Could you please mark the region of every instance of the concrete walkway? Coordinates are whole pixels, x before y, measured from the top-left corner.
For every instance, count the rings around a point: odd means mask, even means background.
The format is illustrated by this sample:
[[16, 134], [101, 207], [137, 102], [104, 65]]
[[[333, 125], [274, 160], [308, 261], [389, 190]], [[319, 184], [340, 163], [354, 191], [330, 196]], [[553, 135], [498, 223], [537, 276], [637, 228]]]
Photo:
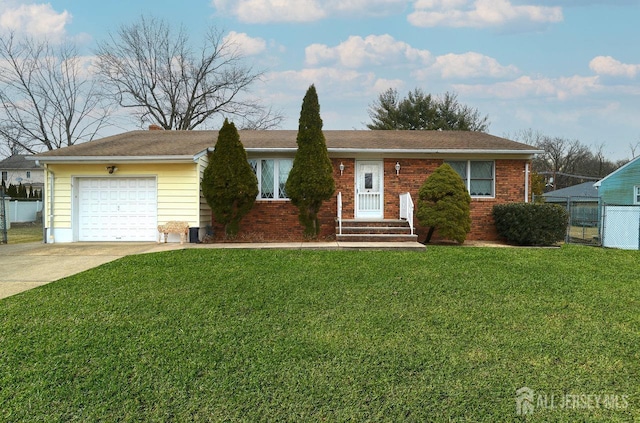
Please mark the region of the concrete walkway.
[[187, 244], [181, 245], [177, 243], [159, 244], [147, 242], [135, 243], [80, 243], [51, 244], [33, 243], [0, 245], [0, 299], [76, 274], [128, 255], [158, 252], [189, 248], [282, 249], [351, 249], [364, 250], [368, 249], [389, 250], [406, 249], [424, 251], [424, 245], [417, 243], [349, 243], [327, 242], [277, 243], [230, 243], [208, 244]]

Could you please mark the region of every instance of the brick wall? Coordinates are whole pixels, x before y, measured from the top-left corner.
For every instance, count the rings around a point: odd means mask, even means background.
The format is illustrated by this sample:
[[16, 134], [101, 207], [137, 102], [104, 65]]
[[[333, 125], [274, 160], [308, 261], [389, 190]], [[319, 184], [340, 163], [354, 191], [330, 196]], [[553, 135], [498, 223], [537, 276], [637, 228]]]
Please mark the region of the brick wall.
[[[238, 240], [255, 242], [286, 241], [303, 241], [303, 230], [298, 220], [298, 210], [288, 201], [284, 200], [271, 201], [257, 200], [252, 210], [242, 219]], [[494, 204], [513, 202], [522, 202], [524, 198], [524, 174], [525, 160], [502, 160], [495, 160], [496, 184], [496, 197], [488, 199], [472, 199], [471, 208], [472, 225], [467, 240], [494, 240], [498, 238], [491, 213]], [[385, 204], [384, 219], [395, 219], [399, 218], [399, 194], [410, 191], [414, 203], [417, 203], [418, 192], [428, 175], [443, 163], [443, 159], [414, 159], [388, 158], [384, 161], [384, 198]], [[343, 219], [354, 219], [355, 198], [354, 181], [355, 162], [354, 158], [334, 158], [332, 161], [336, 186], [336, 194], [342, 191], [343, 209]], [[335, 239], [335, 221], [337, 213], [336, 196], [324, 203], [320, 212], [321, 230], [320, 240]], [[224, 237], [224, 228], [213, 219], [214, 238], [221, 241]], [[417, 226], [420, 241], [424, 239], [428, 229]], [[400, 173], [396, 176], [395, 165], [398, 161], [401, 166]], [[344, 170], [341, 176], [339, 169], [340, 163], [344, 164]]]

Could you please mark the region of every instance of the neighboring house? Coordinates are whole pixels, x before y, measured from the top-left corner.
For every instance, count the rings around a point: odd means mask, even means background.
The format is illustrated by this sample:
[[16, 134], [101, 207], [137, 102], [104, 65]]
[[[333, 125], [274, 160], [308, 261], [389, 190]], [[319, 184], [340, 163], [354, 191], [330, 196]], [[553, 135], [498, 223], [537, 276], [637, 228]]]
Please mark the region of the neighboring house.
[[593, 185], [597, 188], [599, 198], [604, 204], [623, 205], [640, 205], [640, 155], [623, 166], [622, 166]]
[[566, 208], [570, 214], [571, 220], [570, 224], [573, 226], [597, 226], [599, 218], [599, 201], [597, 189], [592, 181], [545, 193], [542, 195], [546, 203], [558, 204]]
[[12, 184], [16, 186], [22, 184], [28, 188], [32, 186], [34, 190], [43, 190], [44, 173], [43, 169], [36, 165], [33, 160], [28, 160], [29, 155], [13, 155], [1, 161], [0, 162], [0, 176], [6, 187]]
[[602, 241], [604, 246], [609, 247], [629, 249], [640, 249], [640, 155], [593, 185], [597, 188], [602, 207]]
[[[210, 218], [210, 211], [202, 197], [200, 186], [202, 172], [207, 163], [207, 152], [214, 148], [218, 131], [134, 131], [41, 154], [36, 157], [45, 168], [47, 184], [45, 203], [47, 232], [58, 242], [93, 240], [154, 240], [154, 226], [170, 220], [186, 220], [202, 239], [207, 224], [213, 226], [216, 239], [223, 239], [222, 227]], [[416, 204], [419, 188], [430, 174], [445, 161], [451, 164], [463, 177], [472, 197], [472, 228], [468, 239], [495, 240], [497, 236], [492, 217], [493, 204], [530, 201], [530, 160], [540, 151], [533, 147], [480, 132], [446, 131], [324, 131], [330, 159], [333, 163], [336, 197], [324, 203], [319, 215], [322, 227], [320, 238], [329, 239], [336, 237], [337, 195], [342, 194], [342, 219], [367, 221], [398, 220], [400, 212], [400, 195], [408, 191]], [[240, 236], [247, 240], [281, 241], [303, 239], [303, 231], [298, 221], [298, 211], [287, 198], [285, 184], [297, 147], [295, 130], [238, 131], [259, 182], [259, 195], [253, 208], [241, 223]], [[421, 237], [428, 229], [417, 227]], [[118, 170], [109, 174], [111, 166]]]

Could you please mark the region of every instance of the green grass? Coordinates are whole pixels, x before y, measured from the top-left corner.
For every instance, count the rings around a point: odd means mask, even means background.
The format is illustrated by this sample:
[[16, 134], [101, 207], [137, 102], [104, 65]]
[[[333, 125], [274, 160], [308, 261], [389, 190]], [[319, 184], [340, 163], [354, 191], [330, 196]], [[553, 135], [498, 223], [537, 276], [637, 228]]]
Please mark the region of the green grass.
[[[525, 249], [430, 247], [424, 252], [233, 250], [196, 249], [127, 257], [98, 268], [0, 301], [0, 421], [383, 421], [603, 421], [640, 421], [640, 283], [637, 252], [566, 246], [560, 249]], [[555, 397], [556, 409], [537, 409], [527, 418], [516, 415], [515, 391], [524, 386]], [[618, 395], [619, 408], [563, 409], [557, 404], [562, 395]]]
[[8, 243], [12, 244], [34, 242], [43, 242], [43, 229], [41, 223], [12, 223], [10, 228], [7, 232], [7, 237]]

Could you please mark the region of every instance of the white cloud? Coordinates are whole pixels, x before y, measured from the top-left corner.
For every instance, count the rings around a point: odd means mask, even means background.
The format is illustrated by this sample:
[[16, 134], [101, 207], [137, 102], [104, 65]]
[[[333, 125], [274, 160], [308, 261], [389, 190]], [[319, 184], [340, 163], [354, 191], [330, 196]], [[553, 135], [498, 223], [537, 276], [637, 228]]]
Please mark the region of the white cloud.
[[318, 5], [316, 0], [213, 0], [212, 3], [216, 10], [236, 16], [240, 21], [250, 23], [277, 22], [306, 22], [319, 20], [326, 16], [326, 12]]
[[334, 11], [364, 14], [369, 15], [379, 15], [392, 13], [403, 7], [411, 1], [407, 0], [330, 0], [323, 2], [328, 12], [333, 13]]
[[46, 37], [53, 40], [62, 38], [65, 34], [65, 26], [69, 24], [72, 19], [72, 15], [68, 11], [56, 12], [48, 2], [47, 4], [35, 4], [23, 5], [12, 7], [4, 7], [0, 6], [0, 29], [14, 31], [17, 33], [38, 37]]
[[269, 79], [278, 81], [290, 87], [298, 87], [306, 90], [310, 84], [323, 85], [330, 87], [339, 92], [343, 90], [338, 86], [350, 87], [349, 91], [343, 91], [344, 95], [353, 90], [352, 83], [361, 84], [373, 79], [373, 75], [369, 73], [363, 73], [353, 70], [348, 70], [323, 67], [321, 68], [309, 68], [298, 71], [287, 71], [268, 74]]
[[238, 48], [239, 52], [245, 56], [249, 56], [258, 54], [263, 52], [266, 48], [266, 41], [261, 38], [255, 38], [251, 37], [245, 33], [239, 33], [234, 31], [230, 31], [224, 38], [224, 43], [230, 43], [234, 45]]
[[630, 78], [635, 78], [636, 75], [640, 73], [640, 64], [625, 64], [617, 60], [610, 56], [598, 56], [591, 60], [589, 66], [597, 75], [616, 76], [622, 76]]
[[393, 13], [402, 8], [411, 1], [408, 0], [212, 0], [212, 5], [217, 11], [235, 16], [242, 22], [251, 23], [280, 22], [307, 22], [320, 20], [332, 15], [378, 16]]
[[377, 79], [374, 84], [372, 88], [373, 92], [377, 94], [377, 93], [381, 93], [391, 88], [398, 90], [404, 87], [405, 84], [403, 80], [397, 79], [390, 80], [388, 79]]
[[414, 4], [414, 12], [409, 15], [407, 19], [413, 26], [424, 27], [446, 26], [451, 27], [474, 27], [478, 28], [489, 27], [499, 27], [518, 22], [527, 22], [537, 24], [541, 24], [559, 22], [563, 20], [562, 8], [558, 7], [551, 7], [528, 5], [513, 5], [510, 0], [478, 0], [474, 1], [468, 0], [417, 0]]
[[423, 79], [429, 74], [438, 74], [445, 79], [459, 79], [485, 77], [500, 78], [511, 76], [518, 73], [518, 68], [512, 65], [503, 66], [494, 58], [474, 52], [469, 52], [462, 54], [454, 54], [452, 53], [436, 57], [434, 64], [427, 68], [416, 73], [417, 79]]
[[416, 49], [404, 42], [395, 40], [391, 35], [370, 35], [364, 38], [357, 36], [352, 36], [334, 48], [323, 44], [312, 44], [305, 49], [307, 65], [313, 66], [323, 63], [336, 61], [343, 66], [350, 68], [359, 68], [363, 66], [374, 65], [392, 64], [404, 61], [426, 63], [431, 59], [430, 51]]
[[537, 97], [548, 98], [555, 98], [559, 100], [566, 100], [573, 97], [580, 96], [602, 90], [602, 87], [597, 76], [593, 77], [585, 77], [577, 76], [558, 78], [543, 78], [535, 79], [528, 76], [522, 76], [512, 81], [500, 82], [493, 84], [480, 84], [476, 85], [462, 84], [458, 84], [454, 85], [455, 90], [459, 93], [484, 97], [494, 97], [502, 99], [511, 99]]

